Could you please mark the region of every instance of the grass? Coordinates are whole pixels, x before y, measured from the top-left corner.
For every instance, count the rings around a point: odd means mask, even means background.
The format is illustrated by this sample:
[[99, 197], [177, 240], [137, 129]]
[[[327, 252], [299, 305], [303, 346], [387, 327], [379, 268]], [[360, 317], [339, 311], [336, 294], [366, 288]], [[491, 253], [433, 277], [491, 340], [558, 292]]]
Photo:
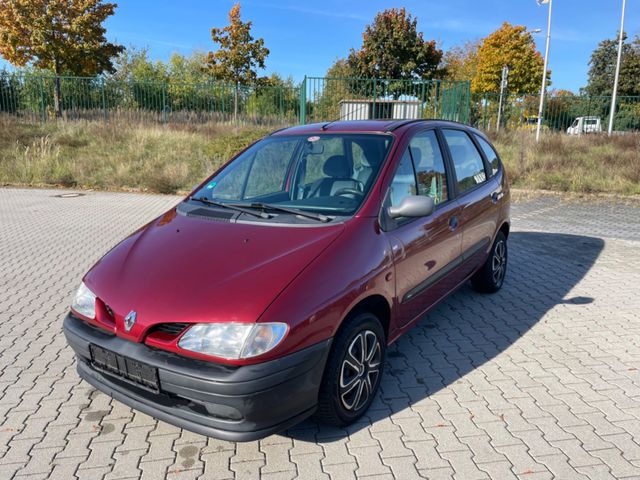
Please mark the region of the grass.
[[570, 136], [562, 134], [545, 134], [537, 144], [534, 135], [530, 132], [517, 131], [490, 135], [505, 165], [511, 184], [515, 187], [579, 193], [606, 193], [622, 195], [640, 195], [640, 134], [629, 134], [610, 137], [603, 135]]
[[[130, 190], [168, 193], [187, 191], [241, 149], [270, 131], [263, 127], [218, 127], [193, 125], [182, 128], [157, 126], [124, 121], [110, 123], [78, 121], [70, 122], [63, 121], [40, 124], [21, 123], [9, 118], [0, 118], [0, 185], [56, 186], [116, 190]], [[537, 145], [531, 132], [493, 133], [492, 138], [505, 164], [512, 186], [521, 188], [583, 193], [611, 193], [621, 195], [640, 195], [640, 135], [570, 137], [558, 134], [546, 134]]]
[[39, 186], [51, 185], [114, 190], [136, 190], [167, 193], [190, 189], [245, 146], [266, 134], [269, 130], [255, 128], [238, 130], [228, 127], [217, 128], [201, 126], [181, 129], [122, 122], [111, 124], [96, 122], [53, 122], [42, 124], [28, 124], [2, 119], [0, 123], [0, 184]]

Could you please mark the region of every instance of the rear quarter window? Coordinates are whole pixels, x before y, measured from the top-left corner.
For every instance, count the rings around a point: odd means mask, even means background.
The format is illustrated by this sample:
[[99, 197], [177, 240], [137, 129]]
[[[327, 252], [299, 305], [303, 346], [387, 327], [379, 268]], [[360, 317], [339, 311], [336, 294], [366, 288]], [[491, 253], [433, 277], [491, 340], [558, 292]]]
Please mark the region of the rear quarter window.
[[490, 176], [495, 175], [498, 171], [500, 167], [500, 162], [497, 154], [494, 148], [485, 140], [481, 137], [474, 134], [474, 135], [485, 155], [490, 165]]
[[463, 193], [486, 181], [486, 176], [484, 162], [478, 150], [467, 133], [461, 130], [443, 129], [442, 131], [450, 151], [456, 175], [459, 192]]

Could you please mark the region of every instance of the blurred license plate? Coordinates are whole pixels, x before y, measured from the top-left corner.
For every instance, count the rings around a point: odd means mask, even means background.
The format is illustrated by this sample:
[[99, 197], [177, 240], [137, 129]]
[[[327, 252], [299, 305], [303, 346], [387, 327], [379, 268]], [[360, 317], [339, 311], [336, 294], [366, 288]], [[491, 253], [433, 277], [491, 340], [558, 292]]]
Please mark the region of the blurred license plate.
[[119, 377], [157, 392], [159, 389], [158, 373], [156, 368], [94, 345], [90, 345], [91, 360], [94, 367], [105, 372]]

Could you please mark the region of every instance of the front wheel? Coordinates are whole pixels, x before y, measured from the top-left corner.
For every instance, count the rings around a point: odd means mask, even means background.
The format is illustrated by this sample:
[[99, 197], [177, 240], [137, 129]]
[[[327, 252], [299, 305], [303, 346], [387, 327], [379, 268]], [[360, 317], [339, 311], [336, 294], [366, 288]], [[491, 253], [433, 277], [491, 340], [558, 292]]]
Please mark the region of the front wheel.
[[332, 350], [326, 366], [320, 391], [316, 417], [320, 422], [337, 426], [344, 426], [354, 422], [363, 415], [372, 402], [379, 388], [386, 349], [386, 338], [381, 323], [375, 315], [367, 312], [358, 314], [347, 320], [334, 339]]
[[471, 279], [472, 285], [477, 291], [485, 293], [495, 293], [502, 287], [507, 269], [508, 252], [507, 245], [507, 239], [503, 232], [499, 232], [497, 235], [489, 255], [485, 263], [482, 267]]

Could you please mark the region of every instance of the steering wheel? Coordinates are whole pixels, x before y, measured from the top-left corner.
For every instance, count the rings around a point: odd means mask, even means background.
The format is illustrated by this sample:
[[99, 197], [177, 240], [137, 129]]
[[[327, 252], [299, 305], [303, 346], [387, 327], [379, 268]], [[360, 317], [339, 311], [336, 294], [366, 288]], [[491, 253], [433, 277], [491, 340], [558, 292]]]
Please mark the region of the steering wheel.
[[341, 188], [334, 193], [334, 196], [349, 195], [347, 194], [355, 195], [359, 197], [363, 197], [365, 195], [364, 192], [354, 188], [350, 188], [346, 187], [347, 188]]

